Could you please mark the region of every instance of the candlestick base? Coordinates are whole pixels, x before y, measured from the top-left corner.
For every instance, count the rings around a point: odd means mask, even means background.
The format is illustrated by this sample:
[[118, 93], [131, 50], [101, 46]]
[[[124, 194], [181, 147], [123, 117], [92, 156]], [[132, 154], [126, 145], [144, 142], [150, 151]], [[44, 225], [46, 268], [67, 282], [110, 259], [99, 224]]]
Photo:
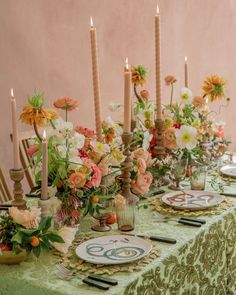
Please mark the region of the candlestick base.
[[130, 173], [132, 169], [132, 162], [131, 157], [130, 146], [132, 139], [133, 136], [131, 132], [124, 132], [122, 136], [122, 138], [124, 146], [124, 154], [126, 157], [124, 161], [121, 165], [122, 165], [122, 173], [121, 177], [122, 181], [122, 196], [125, 197], [129, 204], [130, 203], [137, 203], [139, 199], [136, 195], [131, 192], [130, 187], [131, 180], [130, 177]]
[[53, 215], [52, 211], [55, 205], [53, 198], [51, 198], [44, 200], [40, 199], [38, 202], [38, 205], [41, 209], [41, 215], [42, 219], [44, 217], [52, 216]]
[[134, 142], [130, 143], [130, 150], [131, 152], [135, 150], [136, 148], [136, 143], [134, 141], [134, 130], [136, 127], [136, 121], [132, 119], [131, 121], [131, 125], [132, 139], [130, 139]]
[[20, 209], [26, 209], [26, 200], [23, 199], [23, 191], [21, 181], [23, 180], [24, 176], [24, 170], [22, 169], [10, 169], [9, 173], [11, 179], [14, 183], [13, 193], [14, 199], [11, 204], [16, 207]]
[[156, 131], [157, 143], [155, 149], [158, 158], [162, 158], [165, 154], [165, 150], [163, 140], [163, 133], [162, 135], [163, 125], [164, 123], [162, 119], [156, 119], [155, 122]]

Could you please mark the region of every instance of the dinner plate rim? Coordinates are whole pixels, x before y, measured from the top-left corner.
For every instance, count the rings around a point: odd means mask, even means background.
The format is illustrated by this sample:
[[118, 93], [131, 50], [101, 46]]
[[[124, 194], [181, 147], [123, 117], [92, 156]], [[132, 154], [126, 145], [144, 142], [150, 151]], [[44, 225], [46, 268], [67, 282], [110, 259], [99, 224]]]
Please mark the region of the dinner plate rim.
[[218, 203], [213, 205], [212, 204], [208, 206], [196, 207], [186, 207], [174, 205], [169, 204], [162, 199], [169, 194], [178, 193], [182, 191], [174, 191], [168, 192], [161, 197], [161, 201], [166, 205], [171, 207], [183, 211], [181, 210], [195, 211], [204, 210], [208, 209], [213, 208], [220, 205], [223, 202], [224, 198], [223, 196], [218, 193], [208, 191], [196, 190], [183, 190], [187, 193], [201, 193], [212, 194], [216, 196], [221, 199], [221, 202]]
[[[82, 260], [92, 264], [103, 265], [114, 265], [125, 264], [137, 261], [137, 260], [141, 259], [149, 254], [152, 249], [152, 245], [151, 241], [144, 239], [140, 237], [122, 234], [113, 234], [115, 235], [111, 235], [96, 237], [85, 241], [76, 247], [75, 252], [76, 255]], [[95, 240], [105, 238], [114, 238], [116, 237], [120, 237], [118, 238], [124, 237], [122, 238], [127, 237], [130, 239], [138, 240], [141, 242], [146, 244], [149, 248], [150, 249], [138, 257], [131, 259], [133, 260], [123, 261], [99, 262], [88, 259], [83, 257], [77, 252], [79, 247], [80, 248], [83, 245]]]
[[224, 169], [226, 169], [226, 167], [229, 167], [229, 169], [231, 165], [231, 167], [236, 169], [236, 163], [230, 163], [232, 164], [228, 164], [221, 167], [220, 170], [221, 174], [232, 177], [236, 178], [236, 174], [234, 175], [233, 175], [230, 173], [225, 172]]

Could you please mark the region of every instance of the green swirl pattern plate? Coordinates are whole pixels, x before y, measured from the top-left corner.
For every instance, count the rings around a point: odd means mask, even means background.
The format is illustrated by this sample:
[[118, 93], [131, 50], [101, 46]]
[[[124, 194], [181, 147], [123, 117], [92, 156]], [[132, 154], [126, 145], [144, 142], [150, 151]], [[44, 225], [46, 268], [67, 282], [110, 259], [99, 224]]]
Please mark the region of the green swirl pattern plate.
[[121, 235], [113, 235], [111, 236], [105, 236], [96, 238], [86, 241], [78, 246], [75, 251], [77, 256], [82, 259], [88, 262], [95, 264], [104, 264], [108, 265], [121, 264], [128, 263], [139, 259], [147, 255], [150, 251], [152, 247], [150, 241], [145, 240], [141, 238], [131, 236]]

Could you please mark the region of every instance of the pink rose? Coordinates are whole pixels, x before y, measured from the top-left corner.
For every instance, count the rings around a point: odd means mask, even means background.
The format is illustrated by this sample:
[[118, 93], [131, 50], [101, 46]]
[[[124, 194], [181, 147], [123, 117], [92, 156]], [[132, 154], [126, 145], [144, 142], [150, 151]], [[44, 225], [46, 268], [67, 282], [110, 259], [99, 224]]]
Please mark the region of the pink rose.
[[91, 167], [93, 174], [93, 175], [91, 179], [86, 185], [86, 186], [90, 188], [93, 187], [98, 187], [100, 185], [102, 176], [102, 173], [98, 167], [99, 166], [94, 165]]
[[219, 127], [218, 130], [217, 129], [214, 133], [215, 136], [220, 138], [223, 139], [224, 139], [224, 127]]
[[152, 163], [151, 156], [149, 152], [144, 150], [143, 148], [140, 148], [134, 151], [133, 152], [133, 157], [137, 159], [142, 158], [145, 162], [147, 166], [150, 166]]
[[27, 153], [29, 157], [32, 157], [37, 151], [38, 153], [38, 146], [36, 145], [34, 145], [32, 146], [27, 149]]
[[138, 158], [137, 161], [138, 171], [140, 174], [144, 174], [146, 170], [147, 166], [145, 160], [141, 158]]
[[134, 180], [131, 184], [132, 189], [134, 193], [139, 194], [147, 194], [149, 192], [149, 188], [152, 182], [153, 178], [152, 174], [149, 172], [144, 173], [138, 174], [136, 180]]

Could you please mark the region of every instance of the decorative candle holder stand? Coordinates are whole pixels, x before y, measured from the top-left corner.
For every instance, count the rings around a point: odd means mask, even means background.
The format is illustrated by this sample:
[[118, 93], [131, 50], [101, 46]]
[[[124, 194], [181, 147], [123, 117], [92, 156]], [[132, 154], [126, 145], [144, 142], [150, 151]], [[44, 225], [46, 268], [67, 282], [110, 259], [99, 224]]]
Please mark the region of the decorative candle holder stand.
[[[131, 128], [132, 136], [132, 140], [134, 140], [134, 130], [136, 127], [136, 121], [132, 119], [131, 122]], [[135, 142], [132, 142], [130, 145], [130, 150], [133, 151], [136, 149], [136, 145]]]
[[42, 219], [44, 217], [52, 216], [52, 210], [54, 206], [55, 203], [54, 202], [53, 198], [50, 198], [45, 200], [41, 199], [38, 202], [38, 204], [41, 209], [41, 215]]
[[130, 148], [130, 144], [132, 140], [132, 133], [130, 132], [127, 132], [123, 133], [122, 138], [124, 145], [124, 154], [126, 158], [122, 164], [122, 173], [121, 177], [122, 181], [122, 196], [125, 198], [126, 202], [126, 210], [132, 211], [133, 217], [134, 218], [131, 218], [127, 219], [128, 224], [123, 224], [122, 228], [119, 228], [119, 230], [129, 231], [134, 229], [135, 208], [139, 200], [139, 199], [136, 195], [131, 192], [130, 187], [130, 181], [131, 183], [130, 175], [132, 168], [132, 164], [131, 166], [132, 161], [130, 155], [131, 155]]
[[155, 148], [157, 155], [157, 157], [162, 158], [165, 154], [165, 150], [163, 140], [163, 133], [162, 135], [163, 125], [164, 123], [162, 119], [156, 119], [155, 122], [156, 132], [157, 140], [157, 144]]
[[14, 186], [13, 191], [14, 200], [12, 201], [12, 205], [20, 209], [26, 209], [26, 202], [23, 198], [23, 191], [21, 181], [23, 180], [24, 176], [24, 170], [22, 169], [12, 169], [9, 171], [11, 180], [14, 182]]

